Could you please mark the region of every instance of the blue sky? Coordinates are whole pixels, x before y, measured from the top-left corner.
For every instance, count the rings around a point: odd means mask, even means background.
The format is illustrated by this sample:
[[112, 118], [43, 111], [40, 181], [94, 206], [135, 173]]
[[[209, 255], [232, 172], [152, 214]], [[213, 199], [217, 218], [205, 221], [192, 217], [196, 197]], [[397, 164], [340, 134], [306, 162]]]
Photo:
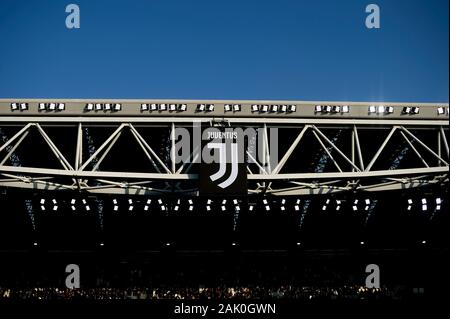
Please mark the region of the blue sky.
[[[189, 1], [165, 0], [70, 0], [0, 0], [0, 98], [165, 98], [210, 99], [278, 99], [364, 101], [449, 102], [449, 0], [270, 0], [193, 0]], [[370, 3], [377, 3], [381, 9], [381, 30], [365, 29], [365, 6]], [[81, 11], [81, 29], [70, 30], [65, 27], [65, 7], [70, 3], [78, 4]]]

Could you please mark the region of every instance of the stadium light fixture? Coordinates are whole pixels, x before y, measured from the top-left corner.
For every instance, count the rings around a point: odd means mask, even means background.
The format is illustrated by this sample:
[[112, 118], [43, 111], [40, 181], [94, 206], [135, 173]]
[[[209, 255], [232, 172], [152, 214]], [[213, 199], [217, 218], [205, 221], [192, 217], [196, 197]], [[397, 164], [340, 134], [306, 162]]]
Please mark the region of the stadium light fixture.
[[149, 109], [149, 105], [147, 103], [143, 103], [142, 105], [141, 103], [141, 111], [148, 111]]
[[[102, 110], [103, 109], [103, 105], [101, 103], [97, 103], [96, 105], [95, 103], [95, 110], [98, 111]], [[50, 110], [51, 108], [51, 103], [50, 105]]]
[[403, 114], [410, 114], [411, 110], [411, 107], [405, 106], [404, 108], [403, 106], [402, 113]]
[[232, 110], [232, 106], [229, 104], [225, 104], [224, 107], [225, 112], [228, 112]]
[[271, 112], [273, 113], [278, 112], [278, 110], [279, 106], [277, 105], [271, 105], [270, 109], [270, 113]]
[[224, 211], [226, 211], [226, 206], [221, 206], [221, 210]]
[[379, 106], [378, 107], [378, 113], [380, 114], [384, 114], [386, 110], [385, 106], [381, 105]]
[[300, 210], [300, 206], [299, 205], [295, 205], [294, 207], [295, 211], [299, 211]]
[[45, 199], [43, 198], [41, 199], [40, 200], [40, 204], [45, 204]]
[[114, 111], [120, 111], [122, 109], [122, 105], [118, 103], [117, 102], [114, 106]]
[[150, 109], [151, 111], [155, 111], [158, 110], [158, 105], [156, 103], [152, 103], [151, 105], [150, 103]]
[[289, 113], [296, 112], [296, 105], [289, 105], [288, 110]]
[[349, 113], [349, 106], [348, 105], [344, 105], [343, 107], [342, 105], [342, 113]]
[[315, 108], [315, 113], [319, 113], [322, 112], [322, 105], [316, 105]]
[[386, 113], [388, 114], [392, 114], [394, 112], [394, 108], [392, 106], [388, 106], [387, 108], [386, 106]]
[[335, 113], [340, 113], [341, 111], [341, 106], [337, 105], [335, 107], [334, 105], [332, 111]]
[[46, 110], [46, 104], [44, 103], [39, 103], [38, 105], [38, 109], [39, 111], [43, 111]]
[[286, 105], [281, 105], [279, 111], [280, 112], [285, 112], [283, 113], [287, 112], [287, 110], [288, 106]]
[[94, 108], [94, 104], [92, 103], [87, 103], [85, 107], [85, 110], [90, 111], [92, 111]]
[[419, 114], [420, 110], [420, 107], [413, 107], [411, 110], [412, 113], [415, 114]]
[[369, 113], [376, 113], [376, 106], [372, 105], [370, 106], [369, 107]]
[[19, 104], [17, 103], [11, 103], [11, 110], [18, 110], [19, 108]]
[[261, 114], [262, 113], [268, 112], [269, 108], [269, 106], [267, 105], [261, 105], [260, 110]]
[[254, 112], [258, 112], [259, 110], [259, 106], [255, 104], [251, 106], [251, 111]]
[[169, 111], [176, 111], [177, 107], [177, 105], [175, 104], [169, 104]]
[[438, 115], [443, 115], [447, 112], [445, 112], [445, 108], [443, 107], [438, 107], [437, 112]]
[[23, 110], [28, 110], [28, 103], [20, 103], [20, 109]]
[[215, 104], [207, 104], [206, 109], [207, 112], [211, 112], [214, 111], [215, 106], [213, 105]]
[[179, 104], [178, 106], [178, 110], [181, 111], [186, 111], [187, 109], [187, 104]]
[[204, 104], [198, 104], [197, 107], [197, 111], [205, 111], [206, 107], [206, 105]]
[[110, 111], [112, 107], [113, 106], [109, 103], [105, 103], [104, 106], [104, 110], [106, 111]]
[[161, 104], [159, 104], [159, 110], [162, 111], [166, 111], [167, 109], [167, 104], [163, 103]]

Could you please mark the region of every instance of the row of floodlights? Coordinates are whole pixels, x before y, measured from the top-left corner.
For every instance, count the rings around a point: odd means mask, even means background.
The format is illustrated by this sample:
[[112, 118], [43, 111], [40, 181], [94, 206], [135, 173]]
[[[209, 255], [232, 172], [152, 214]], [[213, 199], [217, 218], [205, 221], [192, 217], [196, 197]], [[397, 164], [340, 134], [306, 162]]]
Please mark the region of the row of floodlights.
[[[435, 209], [436, 211], [440, 211], [442, 207], [443, 201], [443, 199], [439, 197], [437, 198], [435, 198]], [[426, 198], [422, 198], [421, 201], [421, 206], [423, 212], [428, 211], [429, 204]], [[413, 202], [414, 202], [413, 199], [409, 199], [407, 200], [408, 204], [407, 210], [410, 211], [412, 210]]]
[[253, 112], [266, 113], [291, 113], [296, 111], [296, 105], [265, 105], [267, 104], [259, 105], [255, 104], [251, 106], [251, 111]]
[[394, 112], [394, 108], [391, 106], [384, 106], [382, 105], [378, 106], [372, 105], [370, 106], [369, 107], [369, 113], [372, 114], [391, 114]]
[[153, 103], [150, 104], [146, 103], [142, 103], [144, 104], [141, 104], [141, 111], [168, 111], [166, 110], [173, 111], [186, 111], [187, 109], [187, 104], [172, 104], [174, 103], [169, 104], [163, 103], [159, 104]]
[[21, 111], [28, 110], [29, 106], [29, 104], [27, 103], [11, 103], [11, 109], [12, 111], [19, 110]]
[[316, 105], [315, 108], [315, 113], [348, 113], [349, 111], [349, 106], [347, 105], [339, 106], [341, 105]]
[[[52, 199], [51, 204], [52, 202], [52, 206], [51, 210], [56, 211], [58, 211], [59, 205], [58, 207], [58, 202], [56, 199]], [[41, 211], [46, 211], [46, 201], [43, 197], [41, 200], [40, 198], [40, 207]], [[76, 203], [77, 202], [76, 199], [71, 199], [70, 203], [71, 205], [71, 209], [72, 211], [76, 211], [77, 210]], [[86, 200], [87, 199], [82, 199], [82, 204], [83, 204], [86, 211], [90, 211], [91, 209]]]
[[122, 104], [118, 103], [87, 103], [85, 107], [85, 110], [88, 111], [120, 111], [122, 108]]

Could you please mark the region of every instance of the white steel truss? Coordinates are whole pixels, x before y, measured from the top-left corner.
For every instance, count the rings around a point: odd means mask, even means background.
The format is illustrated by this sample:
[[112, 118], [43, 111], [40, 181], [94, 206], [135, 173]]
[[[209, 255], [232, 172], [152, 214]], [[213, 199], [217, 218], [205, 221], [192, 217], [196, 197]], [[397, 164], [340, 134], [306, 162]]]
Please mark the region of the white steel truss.
[[[448, 121], [436, 120], [358, 120], [308, 119], [202, 118], [201, 122], [213, 125], [216, 121], [232, 127], [236, 125], [263, 128], [264, 160], [257, 160], [248, 153], [247, 175], [249, 183], [248, 194], [287, 195], [306, 195], [352, 191], [385, 191], [448, 183], [449, 162]], [[186, 126], [199, 119], [181, 118], [129, 118], [125, 117], [103, 118], [75, 117], [29, 117], [25, 123], [23, 118], [0, 118], [0, 127], [21, 127], [0, 146], [0, 186], [46, 190], [67, 190], [90, 193], [149, 195], [155, 194], [196, 195], [198, 191], [196, 182], [199, 178], [198, 174], [191, 173], [192, 163], [174, 163], [175, 129], [180, 125]], [[134, 172], [115, 170], [101, 170], [102, 164], [125, 130], [129, 131], [132, 137], [149, 162], [151, 170]], [[54, 168], [6, 165], [17, 149], [29, 136], [32, 129], [37, 131], [53, 153]], [[318, 172], [303, 172], [300, 167], [295, 171], [286, 171], [286, 164], [296, 152], [310, 152], [301, 144], [306, 135], [313, 138], [334, 167], [334, 171]], [[402, 168], [390, 167], [380, 168], [381, 156], [394, 137], [399, 137], [407, 143], [410, 152], [418, 158], [414, 167]], [[296, 129], [298, 134], [275, 166], [271, 166], [271, 154], [267, 130], [272, 127]], [[56, 128], [67, 126], [76, 127], [75, 158], [71, 158], [61, 150], [47, 132], [46, 125]], [[170, 131], [168, 153], [169, 162], [165, 161], [141, 133], [140, 128], [165, 127]], [[115, 129], [89, 157], [83, 156], [85, 127], [94, 127], [106, 124]], [[373, 141], [381, 141], [371, 156], [366, 153], [367, 145], [360, 142], [361, 131], [374, 131]], [[351, 138], [345, 141], [345, 149], [326, 134], [328, 129], [339, 129], [351, 132]], [[423, 139], [415, 133], [416, 129], [435, 135], [435, 140]], [[197, 157], [198, 146], [194, 146], [191, 159]], [[375, 132], [388, 132], [387, 137]]]

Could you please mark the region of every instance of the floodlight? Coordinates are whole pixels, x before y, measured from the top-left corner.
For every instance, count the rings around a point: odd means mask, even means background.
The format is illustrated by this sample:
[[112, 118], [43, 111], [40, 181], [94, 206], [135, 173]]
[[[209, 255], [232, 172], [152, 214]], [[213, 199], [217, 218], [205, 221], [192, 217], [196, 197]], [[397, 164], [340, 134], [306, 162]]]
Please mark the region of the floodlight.
[[369, 106], [369, 113], [376, 113], [376, 107], [374, 105], [370, 105], [372, 106]]

